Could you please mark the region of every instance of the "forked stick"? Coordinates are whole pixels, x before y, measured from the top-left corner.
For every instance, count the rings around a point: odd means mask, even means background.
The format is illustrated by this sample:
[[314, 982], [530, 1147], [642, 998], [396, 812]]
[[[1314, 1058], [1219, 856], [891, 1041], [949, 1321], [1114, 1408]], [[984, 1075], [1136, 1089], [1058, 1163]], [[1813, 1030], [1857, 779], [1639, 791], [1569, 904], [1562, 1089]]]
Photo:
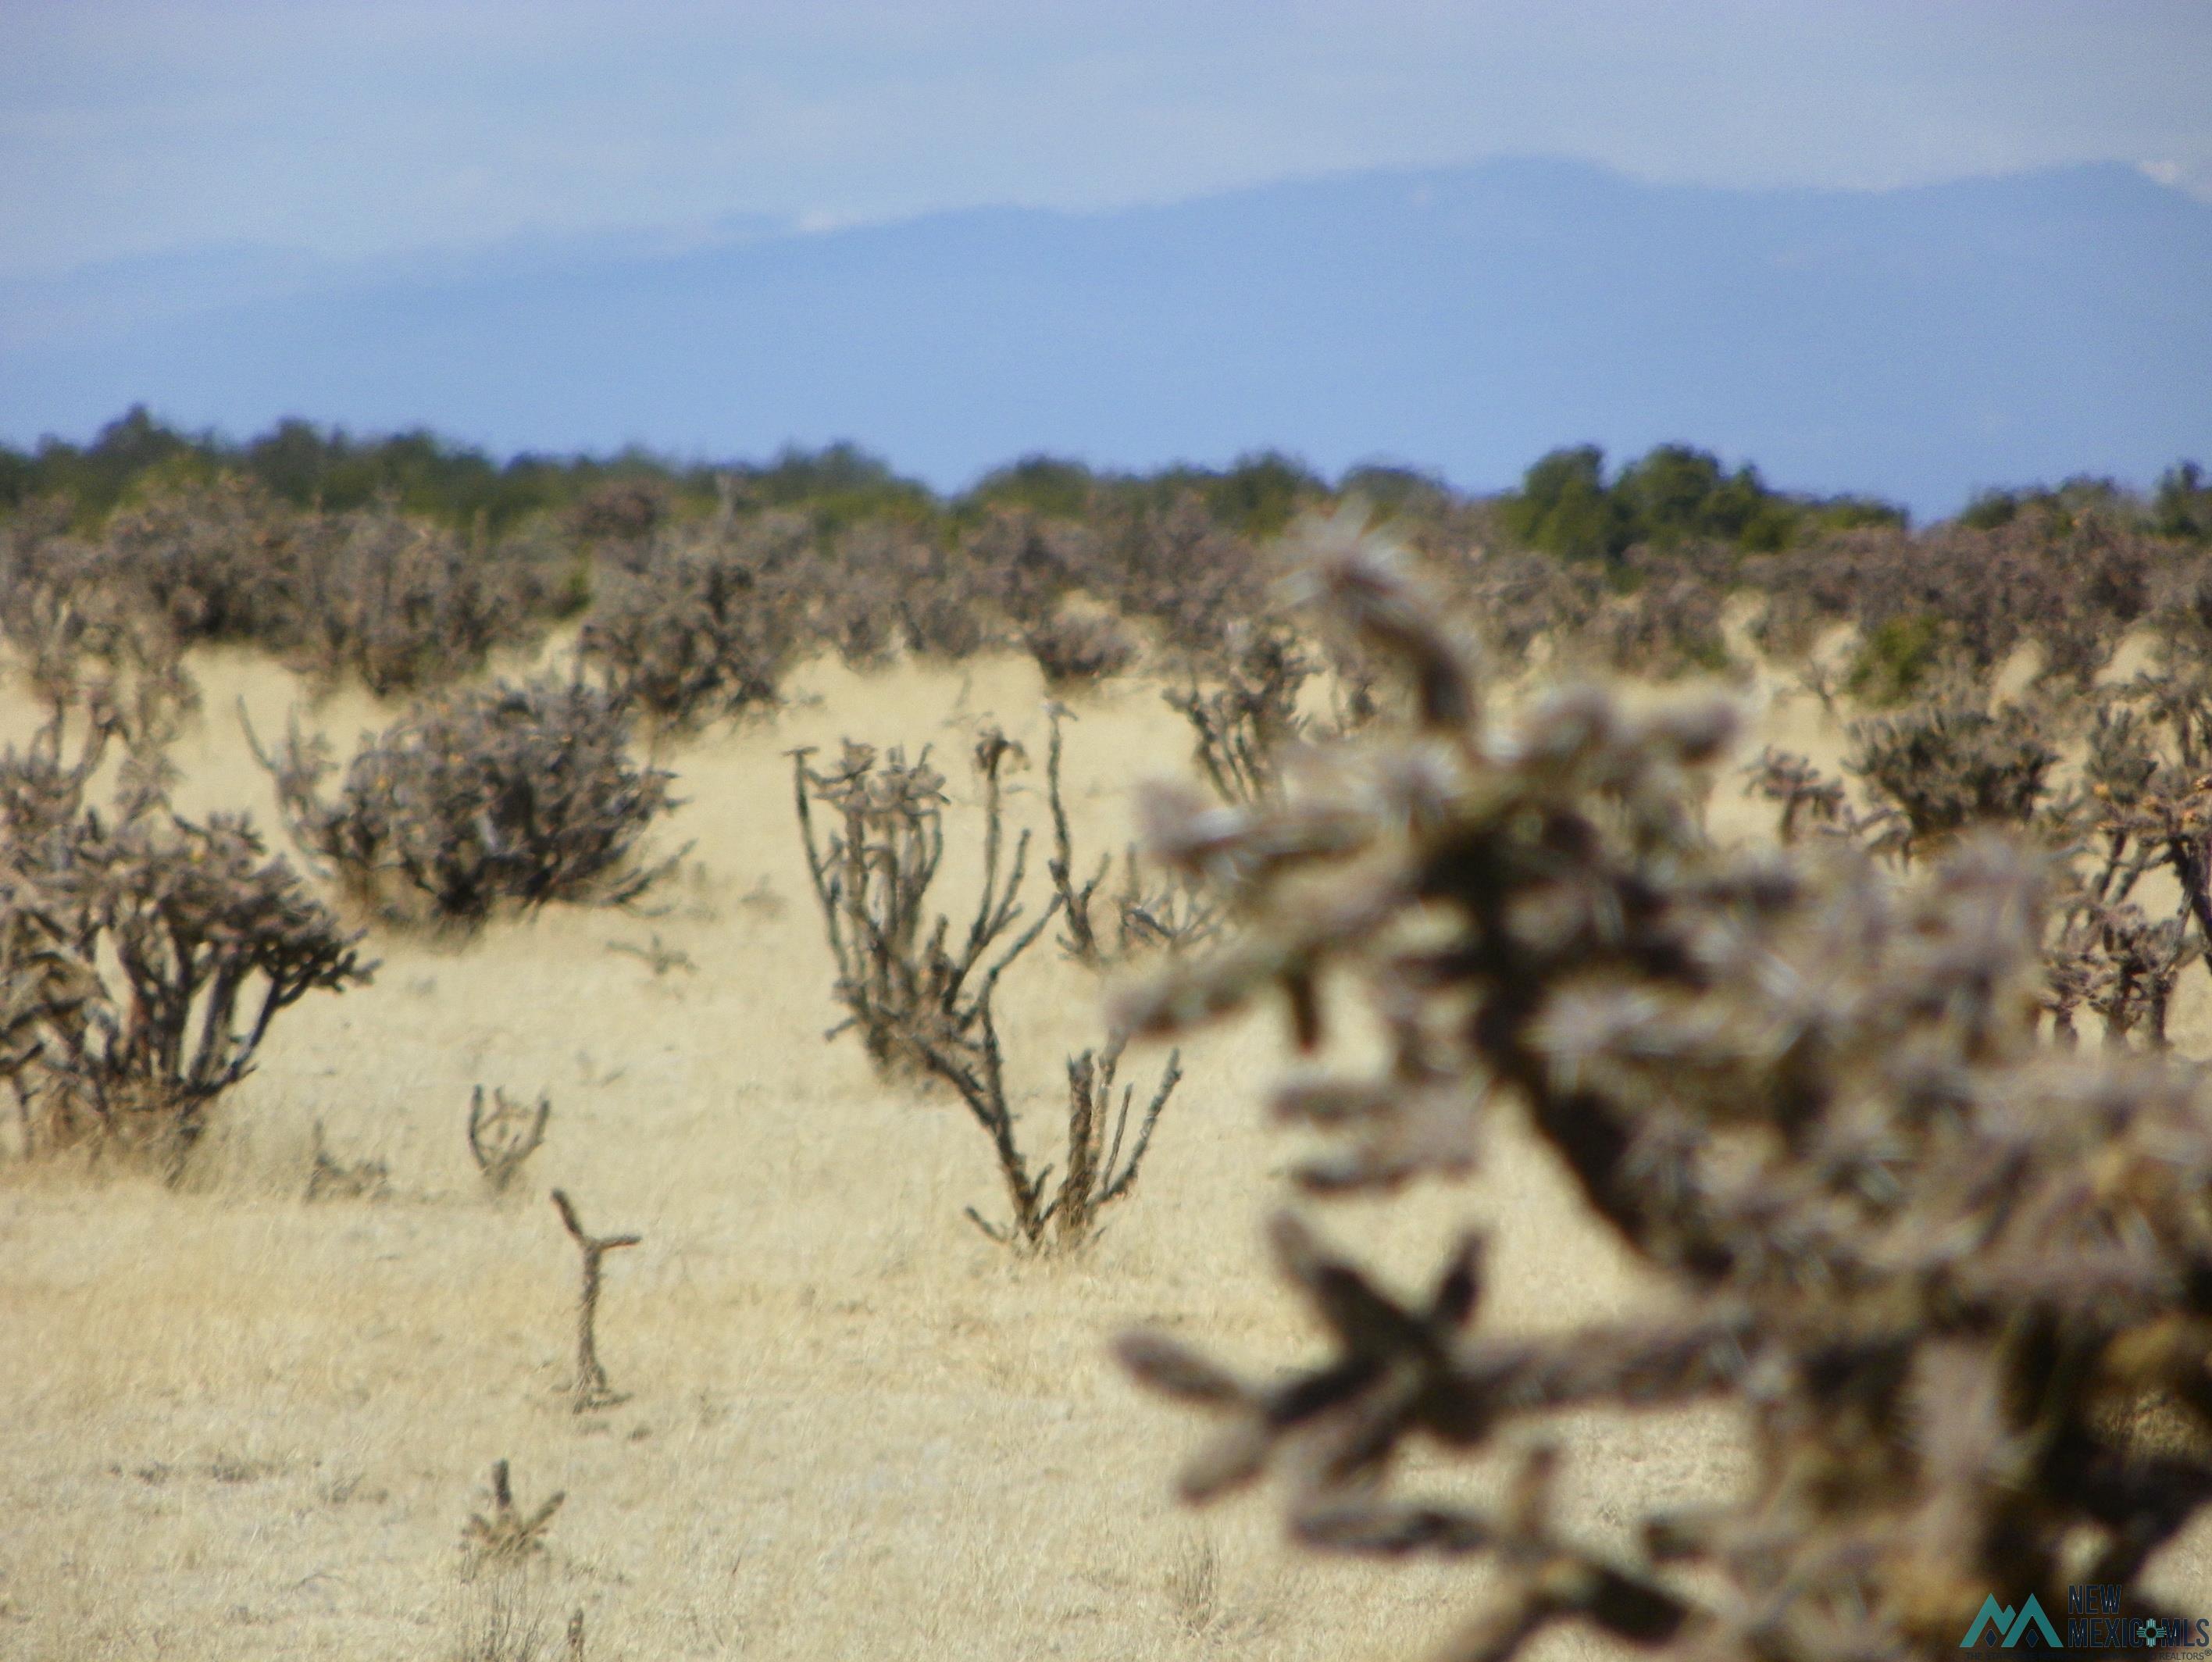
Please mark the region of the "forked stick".
[[576, 1240], [582, 1256], [582, 1275], [579, 1301], [578, 1345], [574, 1411], [580, 1414], [611, 1407], [627, 1399], [627, 1393], [615, 1393], [596, 1351], [595, 1318], [601, 1286], [601, 1260], [608, 1252], [640, 1244], [642, 1236], [633, 1234], [594, 1238], [585, 1230], [570, 1200], [561, 1189], [554, 1189], [550, 1198], [568, 1234]]

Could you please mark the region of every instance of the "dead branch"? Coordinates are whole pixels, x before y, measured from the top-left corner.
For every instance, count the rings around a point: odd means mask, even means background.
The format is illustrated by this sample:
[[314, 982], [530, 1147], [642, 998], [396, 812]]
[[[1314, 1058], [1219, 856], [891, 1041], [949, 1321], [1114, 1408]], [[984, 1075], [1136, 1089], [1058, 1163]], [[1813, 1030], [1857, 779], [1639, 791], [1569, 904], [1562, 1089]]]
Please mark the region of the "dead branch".
[[595, 1324], [601, 1285], [602, 1261], [607, 1253], [640, 1244], [642, 1236], [632, 1234], [594, 1238], [585, 1230], [570, 1200], [562, 1190], [554, 1189], [550, 1198], [567, 1231], [575, 1241], [581, 1255], [581, 1280], [579, 1295], [576, 1378], [573, 1388], [574, 1412], [580, 1414], [609, 1408], [628, 1399], [626, 1393], [615, 1393], [597, 1353]]

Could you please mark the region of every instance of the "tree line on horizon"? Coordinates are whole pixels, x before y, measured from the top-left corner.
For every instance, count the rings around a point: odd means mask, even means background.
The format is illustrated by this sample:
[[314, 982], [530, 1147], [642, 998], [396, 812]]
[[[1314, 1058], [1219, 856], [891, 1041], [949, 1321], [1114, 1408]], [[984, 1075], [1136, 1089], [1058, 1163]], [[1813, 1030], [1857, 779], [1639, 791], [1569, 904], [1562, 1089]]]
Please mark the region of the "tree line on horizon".
[[[85, 529], [159, 488], [242, 476], [292, 506], [343, 512], [383, 501], [410, 515], [496, 536], [538, 514], [583, 512], [624, 498], [678, 519], [721, 505], [801, 512], [825, 535], [866, 520], [890, 519], [918, 530], [957, 531], [995, 510], [1020, 509], [1049, 519], [1086, 519], [1106, 509], [1139, 510], [1195, 496], [1217, 524], [1243, 536], [1272, 536], [1304, 509], [1362, 496], [1384, 518], [1432, 524], [1479, 517], [1482, 529], [1524, 547], [1573, 559], [1616, 562], [1632, 547], [1713, 543], [1753, 554], [1780, 552], [1813, 536], [1867, 528], [1911, 529], [1906, 509], [1867, 494], [1819, 495], [1771, 488], [1749, 463], [1728, 470], [1714, 453], [1684, 443], [1666, 443], [1609, 471], [1604, 451], [1592, 443], [1557, 448], [1529, 465], [1517, 490], [1485, 497], [1412, 468], [1370, 464], [1348, 469], [1333, 482], [1298, 458], [1273, 450], [1248, 453], [1224, 469], [1176, 465], [1142, 474], [1097, 470], [1080, 461], [1036, 453], [991, 471], [967, 490], [947, 497], [851, 442], [786, 449], [767, 462], [681, 462], [635, 446], [611, 455], [520, 453], [504, 459], [422, 428], [371, 436], [291, 417], [243, 443], [167, 424], [137, 404], [82, 445], [50, 436], [27, 450], [0, 444], [0, 514], [46, 499], [67, 499]], [[2185, 460], [2168, 470], [2148, 500], [2104, 477], [1981, 492], [1956, 519], [1969, 528], [1997, 529], [2027, 510], [2068, 517], [2088, 508], [2128, 514], [2154, 535], [2212, 542], [2212, 483], [2199, 464]]]

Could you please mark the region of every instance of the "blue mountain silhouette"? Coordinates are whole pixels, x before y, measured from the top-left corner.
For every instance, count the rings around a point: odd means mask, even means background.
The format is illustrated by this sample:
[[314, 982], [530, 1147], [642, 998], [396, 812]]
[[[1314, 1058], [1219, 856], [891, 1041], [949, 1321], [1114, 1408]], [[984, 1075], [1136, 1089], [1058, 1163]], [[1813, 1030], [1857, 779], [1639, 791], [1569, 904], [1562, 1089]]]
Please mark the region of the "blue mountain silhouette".
[[0, 285], [0, 308], [41, 304], [40, 327], [0, 328], [0, 437], [82, 436], [137, 400], [172, 421], [245, 434], [290, 413], [369, 431], [421, 424], [501, 450], [610, 448], [634, 440], [681, 454], [747, 455], [849, 437], [945, 488], [1024, 452], [1054, 451], [1111, 467], [1216, 461], [1272, 445], [1330, 470], [1377, 458], [1433, 469], [1472, 489], [1503, 486], [1545, 449], [1590, 440], [1621, 455], [1680, 439], [1758, 463], [1771, 482], [1794, 488], [1869, 491], [1948, 513], [1975, 488], [2097, 472], [2142, 482], [2182, 455], [2212, 456], [2212, 208], [2114, 164], [1878, 192], [1723, 190], [1642, 184], [1581, 163], [1510, 160], [1462, 168], [1354, 174], [1113, 213], [975, 210], [818, 234], [744, 233], [681, 252], [596, 239], [350, 272], [227, 253], [82, 276], [76, 307]]

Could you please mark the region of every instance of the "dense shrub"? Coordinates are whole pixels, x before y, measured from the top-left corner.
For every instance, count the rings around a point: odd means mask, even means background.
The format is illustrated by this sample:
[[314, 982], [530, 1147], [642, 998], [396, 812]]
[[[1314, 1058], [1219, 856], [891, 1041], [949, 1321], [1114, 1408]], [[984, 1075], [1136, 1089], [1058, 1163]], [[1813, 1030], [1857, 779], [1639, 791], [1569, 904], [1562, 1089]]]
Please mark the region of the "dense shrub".
[[2153, 505], [2154, 527], [2160, 535], [2203, 543], [2212, 541], [2212, 483], [2209, 483], [2201, 464], [2186, 461], [2169, 470], [2161, 477]]
[[[894, 660], [907, 644], [908, 633], [896, 583], [879, 580], [878, 549], [865, 549], [862, 563], [826, 562], [818, 579], [821, 588], [804, 617], [802, 647], [818, 646], [834, 653], [844, 664], [860, 670], [878, 667]], [[848, 541], [873, 543], [879, 535], [878, 527], [862, 526], [848, 535]]]
[[147, 749], [159, 749], [198, 703], [198, 690], [185, 670], [173, 631], [129, 588], [105, 579], [99, 547], [69, 534], [66, 510], [46, 504], [0, 528], [0, 636], [12, 651], [31, 690], [58, 724], [69, 712], [79, 712], [94, 728]]
[[586, 489], [567, 512], [567, 527], [574, 536], [588, 543], [609, 542], [632, 545], [642, 542], [668, 520], [673, 510], [672, 491], [665, 482], [650, 477], [612, 478]]
[[1217, 524], [1197, 494], [1185, 492], [1163, 506], [1118, 506], [1103, 517], [1097, 532], [1097, 567], [1085, 586], [1127, 617], [1155, 623], [1166, 646], [1194, 661], [1217, 660], [1229, 649], [1232, 628], [1266, 618], [1271, 612], [1261, 557], [1253, 542]]
[[1886, 709], [1905, 701], [1925, 689], [1942, 663], [1945, 634], [1942, 620], [1927, 613], [1894, 615], [1881, 621], [1859, 642], [1844, 676], [1844, 689], [1865, 706]]
[[280, 646], [290, 645], [301, 608], [298, 581], [301, 536], [313, 534], [312, 525], [248, 481], [225, 476], [207, 483], [162, 488], [116, 513], [106, 526], [98, 580], [121, 585], [143, 596], [179, 639], [188, 641], [252, 641]]
[[1231, 532], [1248, 538], [1264, 538], [1281, 533], [1298, 514], [1319, 505], [1329, 494], [1326, 482], [1303, 462], [1281, 452], [1270, 450], [1247, 453], [1218, 473], [1194, 471], [1188, 479], [1204, 501], [1210, 517]]
[[1949, 524], [1916, 537], [1894, 530], [1862, 531], [1819, 538], [1784, 555], [1747, 567], [1745, 576], [1771, 597], [1760, 636], [1771, 650], [1800, 649], [1823, 622], [1848, 622], [1858, 628], [1862, 650], [1854, 688], [1878, 703], [1911, 696], [1920, 691], [1925, 675], [1948, 656], [1974, 676], [1987, 676], [2025, 642], [2039, 644], [2047, 671], [2084, 683], [2103, 665], [2123, 632], [2152, 613], [2162, 587], [2171, 587], [2179, 554], [2113, 515], [2085, 512], [2063, 519], [2039, 511], [2016, 515], [1991, 528]]
[[544, 608], [530, 573], [512, 560], [498, 558], [434, 525], [408, 521], [386, 503], [319, 525], [304, 543], [296, 576], [297, 599], [284, 633], [295, 665], [325, 680], [351, 674], [379, 697], [431, 688], [483, 669], [494, 646], [527, 637], [532, 614]]
[[782, 516], [720, 520], [663, 536], [607, 576], [580, 638], [580, 656], [617, 705], [680, 726], [773, 704], [782, 676], [803, 650], [809, 597], [805, 578], [813, 542], [805, 526]]
[[1723, 610], [1728, 591], [1723, 577], [1685, 563], [1672, 563], [1641, 578], [1628, 592], [1608, 598], [1589, 625], [1592, 643], [1605, 663], [1619, 671], [1665, 679], [1692, 672], [1716, 673], [1728, 670], [1731, 662], [1723, 628]]
[[2058, 754], [2043, 741], [2033, 717], [2016, 706], [1993, 712], [1966, 707], [1926, 706], [1850, 725], [1854, 749], [1845, 765], [1878, 798], [1902, 814], [1916, 845], [1948, 836], [1971, 826], [1990, 823], [2027, 824], [2048, 792]]
[[2087, 686], [2126, 630], [2146, 619], [2182, 620], [2203, 582], [2209, 492], [2193, 464], [2172, 469], [2148, 503], [2101, 479], [1984, 494], [1955, 521], [1911, 535], [1899, 510], [1863, 498], [1793, 494], [1693, 446], [1665, 444], [1614, 470], [1595, 446], [1540, 458], [1515, 493], [1476, 499], [1405, 468], [1354, 468], [1333, 487], [1290, 457], [1255, 454], [1229, 466], [1115, 476], [1053, 458], [1030, 457], [947, 500], [850, 445], [785, 452], [765, 464], [674, 465], [647, 456], [492, 458], [421, 432], [367, 439], [290, 422], [244, 446], [169, 429], [138, 409], [85, 446], [0, 453], [0, 525], [27, 525], [71, 575], [80, 611], [145, 611], [177, 641], [250, 641], [325, 679], [353, 676], [382, 694], [422, 690], [481, 669], [489, 651], [591, 608], [583, 645], [604, 685], [657, 720], [686, 724], [770, 704], [786, 669], [817, 649], [868, 667], [909, 652], [940, 662], [1015, 645], [1057, 664], [1076, 642], [1070, 607], [1115, 615], [1163, 649], [1163, 668], [1212, 678], [1235, 654], [1234, 632], [1277, 617], [1267, 544], [1294, 512], [1354, 495], [1429, 562], [1452, 610], [1510, 662], [1544, 636], [1565, 652], [1650, 674], [1722, 666], [1718, 620], [1727, 592], [1747, 585], [1767, 597], [1756, 636], [1771, 655], [1798, 657], [1828, 624], [1852, 625], [1859, 643], [1847, 690], [1877, 706], [1945, 695], [2033, 642], [2050, 673]]
[[474, 925], [503, 903], [533, 907], [552, 901], [617, 905], [637, 897], [673, 864], [639, 864], [636, 847], [654, 821], [673, 809], [668, 772], [631, 761], [628, 716], [601, 691], [585, 683], [544, 681], [459, 690], [423, 701], [384, 733], [366, 737], [327, 799], [322, 787], [336, 767], [326, 743], [291, 733], [274, 757], [264, 756], [296, 838], [359, 901], [390, 915]]
[[986, 474], [960, 500], [959, 510], [978, 515], [994, 509], [1017, 509], [1054, 519], [1079, 520], [1091, 513], [1097, 482], [1089, 467], [1079, 462], [1036, 453]]
[[1057, 689], [1091, 682], [1119, 674], [1134, 662], [1138, 650], [1124, 628], [1112, 616], [1092, 612], [1064, 610], [1024, 630], [1023, 645], [1037, 663], [1048, 686]]
[[73, 557], [72, 585], [80, 600], [94, 594], [114, 614], [139, 613], [178, 642], [249, 642], [282, 656], [303, 672], [328, 682], [351, 676], [380, 696], [433, 687], [479, 670], [495, 646], [527, 639], [537, 619], [557, 610], [558, 573], [537, 546], [522, 539], [494, 547], [400, 513], [391, 499], [338, 515], [291, 510], [249, 482], [224, 475], [210, 481], [165, 485], [112, 515], [102, 538]]
[[1021, 509], [993, 510], [960, 540], [957, 567], [972, 596], [986, 602], [1014, 624], [1026, 628], [1042, 625], [1054, 615], [1063, 600], [1097, 573], [1102, 555], [1096, 533], [1085, 526], [1048, 519]]
[[1433, 561], [1430, 568], [1443, 591], [1438, 598], [1500, 664], [1519, 664], [1542, 637], [1550, 636], [1556, 646], [1582, 635], [1601, 612], [1608, 593], [1602, 579], [1592, 568], [1524, 551], [1483, 549], [1469, 559]]
[[313, 990], [342, 991], [369, 978], [349, 936], [280, 859], [271, 859], [246, 818], [224, 814], [190, 822], [170, 809], [147, 757], [125, 765], [122, 796], [112, 815], [88, 809], [84, 796], [106, 746], [105, 731], [94, 729], [76, 757], [66, 756], [59, 713], [27, 748], [0, 755], [0, 1065], [16, 1095], [26, 1153], [88, 1143], [144, 1157], [173, 1174], [203, 1131], [210, 1104], [246, 1074], [276, 1015]]
[[1001, 639], [994, 614], [979, 606], [957, 583], [942, 576], [918, 583], [905, 591], [900, 604], [900, 616], [913, 651], [922, 658], [942, 663], [956, 663], [990, 648]]

